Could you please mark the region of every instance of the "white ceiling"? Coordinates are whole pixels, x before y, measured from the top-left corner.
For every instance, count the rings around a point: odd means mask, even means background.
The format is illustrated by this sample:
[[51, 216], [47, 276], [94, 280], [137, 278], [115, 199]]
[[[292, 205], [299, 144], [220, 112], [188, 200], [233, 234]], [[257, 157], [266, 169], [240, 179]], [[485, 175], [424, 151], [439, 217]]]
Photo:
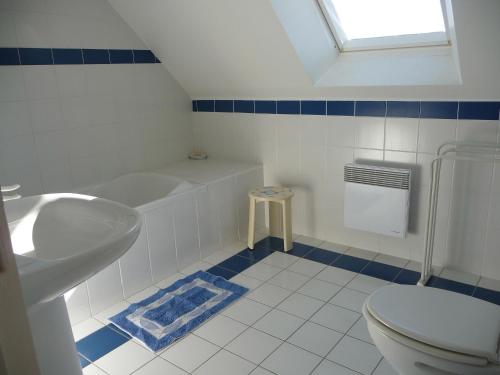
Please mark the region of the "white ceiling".
[[180, 83], [192, 98], [299, 98], [312, 97], [347, 98], [486, 99], [500, 99], [500, 0], [452, 0], [462, 76], [464, 84], [460, 86], [418, 87], [317, 88], [313, 85], [272, 8], [270, 0], [108, 0], [111, 4], [152, 50], [156, 52], [166, 67]]

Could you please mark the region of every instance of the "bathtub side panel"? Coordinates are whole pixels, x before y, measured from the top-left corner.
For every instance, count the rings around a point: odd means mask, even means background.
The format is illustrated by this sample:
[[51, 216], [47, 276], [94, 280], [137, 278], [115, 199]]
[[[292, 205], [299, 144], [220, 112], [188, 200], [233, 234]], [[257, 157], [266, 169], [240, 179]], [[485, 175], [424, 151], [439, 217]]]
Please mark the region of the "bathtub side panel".
[[[241, 241], [246, 242], [248, 237], [248, 223], [249, 201], [248, 195], [249, 191], [264, 185], [263, 178], [263, 172], [262, 168], [257, 168], [237, 175], [235, 188], [236, 200], [238, 207], [238, 227], [239, 237]], [[257, 204], [256, 207], [256, 218], [255, 216], [256, 223], [255, 227], [257, 238], [260, 238], [259, 234], [267, 232], [265, 221], [265, 204]]]
[[119, 302], [124, 298], [118, 261], [116, 261], [98, 273], [87, 281], [91, 313], [94, 315]]
[[145, 213], [145, 219], [147, 231], [149, 253], [150, 255], [153, 281], [156, 283], [177, 272], [177, 266], [174, 234], [173, 219], [173, 206], [170, 201], [168, 204]]
[[152, 284], [152, 276], [147, 244], [147, 229], [145, 225], [145, 221], [143, 216], [143, 226], [139, 235], [136, 241], [130, 249], [120, 258], [119, 262], [121, 273], [125, 299], [140, 291], [148, 287]]
[[238, 240], [238, 232], [237, 209], [234, 186], [235, 184], [235, 176], [230, 177], [208, 184], [210, 198], [215, 206], [220, 225], [219, 232], [220, 233], [221, 245], [223, 248], [232, 244]]
[[198, 236], [198, 227], [196, 217], [196, 204], [194, 191], [177, 196], [173, 201], [174, 211], [174, 218], [175, 240], [177, 255], [178, 269], [181, 270], [201, 260]]
[[197, 189], [197, 202], [198, 220], [201, 256], [204, 259], [216, 251], [221, 249], [219, 234], [218, 230], [220, 225], [217, 210], [214, 199], [211, 200], [208, 188], [205, 185], [204, 187]]

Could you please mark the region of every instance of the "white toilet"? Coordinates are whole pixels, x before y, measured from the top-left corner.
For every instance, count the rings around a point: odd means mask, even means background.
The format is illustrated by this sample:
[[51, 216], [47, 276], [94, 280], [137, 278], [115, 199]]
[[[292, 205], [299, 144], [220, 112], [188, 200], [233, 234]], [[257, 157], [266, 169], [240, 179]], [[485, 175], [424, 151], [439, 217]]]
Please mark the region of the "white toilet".
[[428, 287], [400, 285], [391, 285], [379, 289], [367, 298], [363, 307], [363, 313], [366, 318], [369, 332], [376, 346], [391, 365], [402, 375], [444, 375], [454, 374], [473, 375], [500, 374], [500, 306], [471, 297], [444, 290]]

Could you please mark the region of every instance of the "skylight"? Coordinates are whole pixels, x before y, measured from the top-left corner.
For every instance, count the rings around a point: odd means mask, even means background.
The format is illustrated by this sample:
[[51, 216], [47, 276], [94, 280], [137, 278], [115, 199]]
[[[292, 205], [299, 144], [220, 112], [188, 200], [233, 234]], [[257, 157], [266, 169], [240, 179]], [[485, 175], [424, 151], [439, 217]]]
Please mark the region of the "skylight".
[[448, 44], [447, 24], [443, 6], [440, 0], [318, 0], [338, 44], [342, 51], [409, 47]]

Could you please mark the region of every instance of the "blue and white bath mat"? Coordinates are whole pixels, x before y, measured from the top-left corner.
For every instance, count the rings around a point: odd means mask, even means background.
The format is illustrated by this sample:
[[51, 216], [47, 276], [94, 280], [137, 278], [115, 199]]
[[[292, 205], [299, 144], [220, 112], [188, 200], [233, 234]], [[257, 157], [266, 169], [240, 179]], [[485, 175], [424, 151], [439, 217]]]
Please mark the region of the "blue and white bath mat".
[[157, 351], [167, 346], [176, 340], [190, 332], [212, 316], [245, 294], [249, 289], [230, 282], [221, 277], [203, 271], [199, 271], [191, 275], [177, 281], [169, 287], [160, 290], [151, 296], [137, 303], [131, 304], [128, 308], [109, 319], [114, 324], [142, 342], [153, 351]]

